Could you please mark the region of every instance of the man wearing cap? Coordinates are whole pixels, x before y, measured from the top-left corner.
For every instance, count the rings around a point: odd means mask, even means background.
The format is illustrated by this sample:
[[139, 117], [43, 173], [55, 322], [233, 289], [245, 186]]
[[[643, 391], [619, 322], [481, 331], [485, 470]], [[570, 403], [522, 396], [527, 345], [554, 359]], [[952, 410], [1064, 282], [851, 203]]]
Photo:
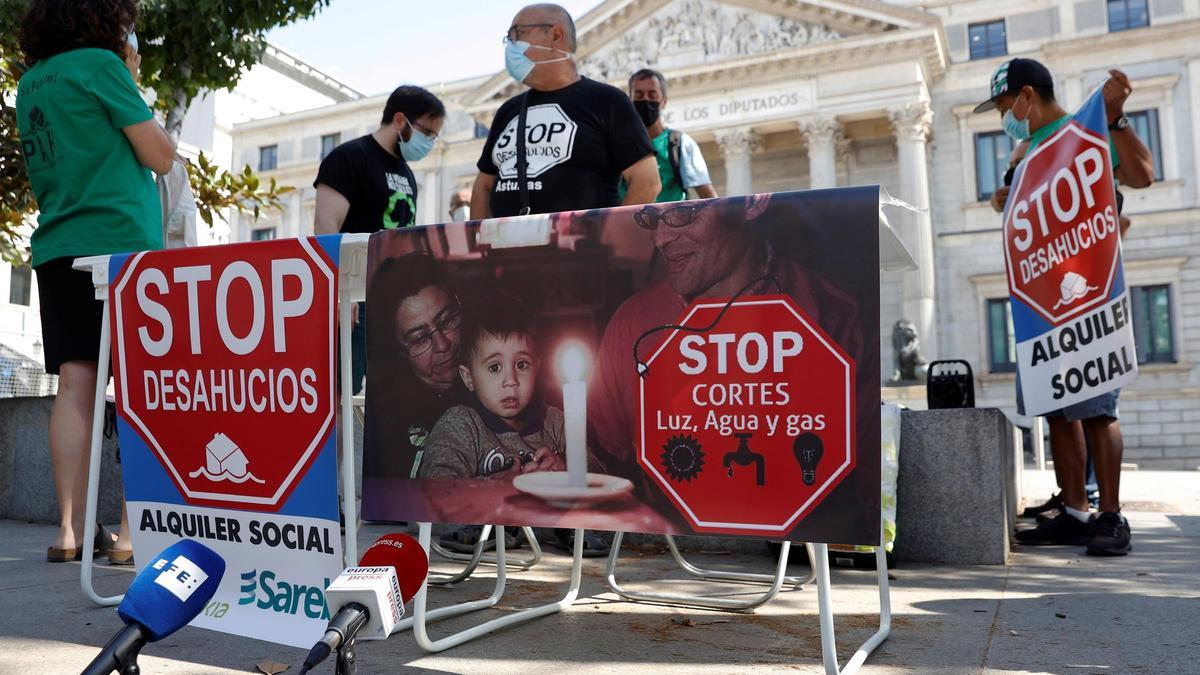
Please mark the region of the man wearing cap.
[[[1131, 549], [1131, 533], [1127, 520], [1120, 514], [1119, 487], [1123, 441], [1118, 420], [1117, 402], [1119, 391], [1113, 391], [1047, 414], [1056, 476], [1061, 489], [1061, 513], [1034, 528], [1016, 531], [1016, 540], [1025, 545], [1086, 544], [1089, 555], [1126, 555]], [[996, 110], [1001, 114], [1004, 132], [1016, 142], [1029, 140], [1028, 155], [1072, 118], [1056, 101], [1051, 73], [1040, 63], [1031, 59], [1015, 58], [1001, 65], [992, 76], [990, 98], [975, 108], [975, 113]], [[1133, 88], [1124, 72], [1113, 69], [1103, 88], [1115, 178], [1128, 188], [1144, 188], [1152, 183], [1154, 174], [1151, 152], [1137, 137], [1122, 109]], [[1093, 451], [1101, 496], [1099, 516], [1090, 517], [1085, 490], [1085, 433]], [[1018, 413], [1025, 414], [1019, 377], [1017, 385]]]

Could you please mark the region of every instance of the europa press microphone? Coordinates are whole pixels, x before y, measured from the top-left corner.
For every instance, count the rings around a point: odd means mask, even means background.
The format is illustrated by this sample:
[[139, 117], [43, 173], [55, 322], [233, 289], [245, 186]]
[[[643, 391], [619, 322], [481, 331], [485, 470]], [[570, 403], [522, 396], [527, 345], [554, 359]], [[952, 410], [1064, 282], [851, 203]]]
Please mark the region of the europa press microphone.
[[225, 570], [225, 561], [213, 550], [197, 542], [184, 539], [167, 548], [139, 573], [126, 592], [117, 612], [126, 625], [103, 649], [99, 655], [82, 671], [82, 675], [103, 675], [116, 671], [122, 673], [137, 673], [136, 657], [146, 643], [160, 640], [174, 633], [187, 624], [201, 612], [217, 590]]
[[369, 640], [385, 640], [404, 614], [404, 605], [416, 594], [427, 575], [429, 564], [427, 555], [417, 540], [407, 534], [395, 533], [382, 536], [367, 549], [356, 567], [349, 567], [325, 589], [326, 603], [334, 614], [324, 637], [314, 645], [299, 672], [306, 673], [326, 658], [335, 650], [358, 637]]

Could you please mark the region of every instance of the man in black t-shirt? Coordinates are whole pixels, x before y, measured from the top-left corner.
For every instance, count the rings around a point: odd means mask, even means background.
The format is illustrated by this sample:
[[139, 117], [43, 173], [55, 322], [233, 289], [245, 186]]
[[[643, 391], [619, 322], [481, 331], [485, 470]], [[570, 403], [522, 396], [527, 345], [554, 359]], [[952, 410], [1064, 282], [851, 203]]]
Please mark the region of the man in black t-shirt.
[[392, 93], [385, 106], [380, 127], [373, 132], [340, 145], [322, 160], [314, 185], [317, 190], [314, 225], [317, 234], [344, 232], [370, 233], [380, 230], [415, 225], [417, 184], [408, 162], [420, 160], [430, 151], [444, 122], [445, 108], [438, 98], [423, 88], [412, 86], [401, 86]]
[[[505, 102], [497, 112], [477, 166], [479, 170], [471, 195], [471, 216], [476, 219], [517, 215], [523, 212], [537, 214], [602, 208], [653, 202], [661, 188], [656, 159], [646, 129], [627, 96], [617, 88], [581, 77], [574, 60], [577, 33], [571, 15], [561, 6], [550, 4], [528, 5], [515, 16], [506, 34], [506, 71], [516, 80], [531, 89]], [[522, 197], [517, 161], [519, 116], [525, 108], [526, 196]], [[585, 557], [606, 556], [609, 543], [591, 533], [584, 538]], [[557, 530], [556, 543], [569, 551], [573, 546], [573, 530]], [[623, 177], [628, 186], [624, 199], [618, 198], [618, 184]]]
[[[417, 182], [407, 162], [421, 160], [431, 149], [444, 122], [445, 108], [438, 98], [423, 88], [412, 86], [400, 86], [390, 95], [384, 109], [380, 127], [371, 133], [340, 145], [322, 160], [313, 186], [317, 189], [314, 222], [315, 234], [346, 233], [370, 233], [382, 230], [416, 225]], [[351, 341], [352, 363], [352, 394], [359, 395], [366, 370], [365, 306], [361, 303], [354, 307]]]
[[[547, 213], [653, 202], [661, 187], [654, 152], [645, 127], [626, 95], [617, 88], [579, 76], [573, 54], [576, 48], [575, 29], [569, 13], [558, 5], [536, 4], [519, 11], [506, 36], [506, 68], [513, 78], [529, 86], [530, 90], [507, 101], [498, 110], [478, 164], [479, 173], [472, 189], [471, 212], [474, 218], [517, 215], [523, 209], [517, 161], [519, 117], [523, 106], [526, 110], [525, 135], [526, 179], [529, 213]], [[618, 184], [623, 176], [629, 186], [623, 202], [618, 197]]]

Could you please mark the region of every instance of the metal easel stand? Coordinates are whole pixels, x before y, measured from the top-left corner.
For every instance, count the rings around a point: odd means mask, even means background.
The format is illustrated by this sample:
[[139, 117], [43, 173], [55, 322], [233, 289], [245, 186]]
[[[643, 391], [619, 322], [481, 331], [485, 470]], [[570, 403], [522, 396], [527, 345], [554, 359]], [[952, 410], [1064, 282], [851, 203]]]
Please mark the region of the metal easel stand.
[[[664, 535], [672, 555], [679, 567], [689, 574], [710, 581], [732, 581], [737, 582], [773, 585], [775, 576], [769, 574], [733, 572], [695, 567], [682, 556], [672, 535]], [[803, 590], [804, 586], [813, 581], [816, 573], [814, 569], [806, 576], [784, 576], [784, 583], [791, 586], [795, 590]], [[812, 543], [804, 543], [810, 560], [814, 555]]]
[[354, 437], [355, 402], [353, 397], [351, 340], [352, 322], [352, 308], [355, 303], [365, 300], [368, 234], [342, 234], [340, 239], [339, 260], [338, 316], [341, 407], [341, 446], [342, 512], [344, 520], [343, 548], [345, 565], [357, 565], [357, 505], [355, 484]]
[[[463, 578], [467, 578], [476, 566], [480, 563], [491, 565], [496, 565], [496, 555], [491, 553], [485, 554], [482, 551], [484, 543], [487, 539], [491, 526], [484, 526], [474, 551], [470, 554], [456, 552], [445, 548], [437, 542], [431, 542], [431, 551], [448, 560], [468, 563], [468, 570]], [[526, 526], [521, 528], [530, 546], [531, 552], [529, 558], [505, 558], [506, 566], [515, 571], [527, 571], [540, 562], [542, 557], [542, 550], [534, 532], [531, 527]], [[443, 584], [449, 582], [439, 582]]]
[[[616, 580], [615, 573], [624, 532], [617, 532], [613, 541], [605, 572], [609, 589], [626, 600], [698, 607], [702, 608], [735, 611], [750, 611], [766, 603], [777, 595], [786, 581], [798, 589], [806, 582], [794, 577], [786, 577], [786, 570], [791, 542], [783, 541], [774, 575], [726, 572], [698, 568], [684, 560], [671, 537], [666, 538], [676, 561], [684, 571], [693, 576], [712, 580], [770, 584], [770, 588], [762, 594], [746, 599], [736, 599], [711, 595], [672, 594], [631, 591], [621, 586]], [[808, 555], [814, 555], [810, 546]]]
[[839, 668], [835, 641], [827, 544], [814, 544], [816, 556], [811, 558], [816, 576], [823, 660], [826, 675], [854, 675], [874, 649], [889, 636], [891, 625], [890, 591], [888, 579], [886, 552], [882, 539], [882, 526], [881, 522], [881, 545], [875, 549], [880, 607], [880, 620], [879, 629], [865, 642], [861, 645], [843, 668]]
[[[97, 376], [89, 452], [89, 460], [84, 532], [91, 533], [96, 531], [97, 511], [105, 398], [110, 360], [111, 330], [108, 307], [108, 271], [109, 255], [75, 259], [73, 269], [91, 272], [97, 299], [103, 302], [103, 311], [97, 369]], [[84, 595], [94, 603], [101, 606], [115, 606], [121, 602], [125, 595], [101, 596], [94, 590], [93, 577], [94, 554], [92, 545], [82, 545], [81, 585]], [[90, 541], [90, 537], [84, 537], [85, 541]]]
[[[428, 584], [424, 583], [415, 598], [413, 616], [400, 622], [394, 632], [412, 627], [418, 645], [427, 651], [438, 652], [454, 647], [496, 630], [562, 611], [573, 604], [578, 594], [581, 583], [584, 529], [576, 529], [570, 582], [566, 595], [559, 601], [523, 610], [494, 619], [438, 640], [431, 640], [427, 631], [427, 623], [495, 606], [502, 596], [505, 588], [507, 568], [502, 530], [497, 526], [494, 530], [496, 542], [496, 583], [492, 594], [487, 598], [427, 611], [427, 600]], [[430, 547], [431, 524], [423, 521], [419, 526], [419, 540], [428, 553]]]

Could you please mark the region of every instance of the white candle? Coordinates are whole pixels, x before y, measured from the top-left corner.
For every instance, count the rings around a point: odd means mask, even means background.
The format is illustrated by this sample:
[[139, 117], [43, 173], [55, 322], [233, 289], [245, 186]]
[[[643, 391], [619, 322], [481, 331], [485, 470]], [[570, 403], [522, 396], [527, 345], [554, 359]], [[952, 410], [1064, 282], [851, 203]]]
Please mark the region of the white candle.
[[569, 485], [573, 487], [585, 487], [587, 482], [586, 416], [587, 404], [587, 384], [584, 378], [587, 357], [582, 347], [574, 345], [563, 350], [561, 360], [561, 371], [564, 379], [563, 390], [563, 401], [565, 424], [566, 458]]

